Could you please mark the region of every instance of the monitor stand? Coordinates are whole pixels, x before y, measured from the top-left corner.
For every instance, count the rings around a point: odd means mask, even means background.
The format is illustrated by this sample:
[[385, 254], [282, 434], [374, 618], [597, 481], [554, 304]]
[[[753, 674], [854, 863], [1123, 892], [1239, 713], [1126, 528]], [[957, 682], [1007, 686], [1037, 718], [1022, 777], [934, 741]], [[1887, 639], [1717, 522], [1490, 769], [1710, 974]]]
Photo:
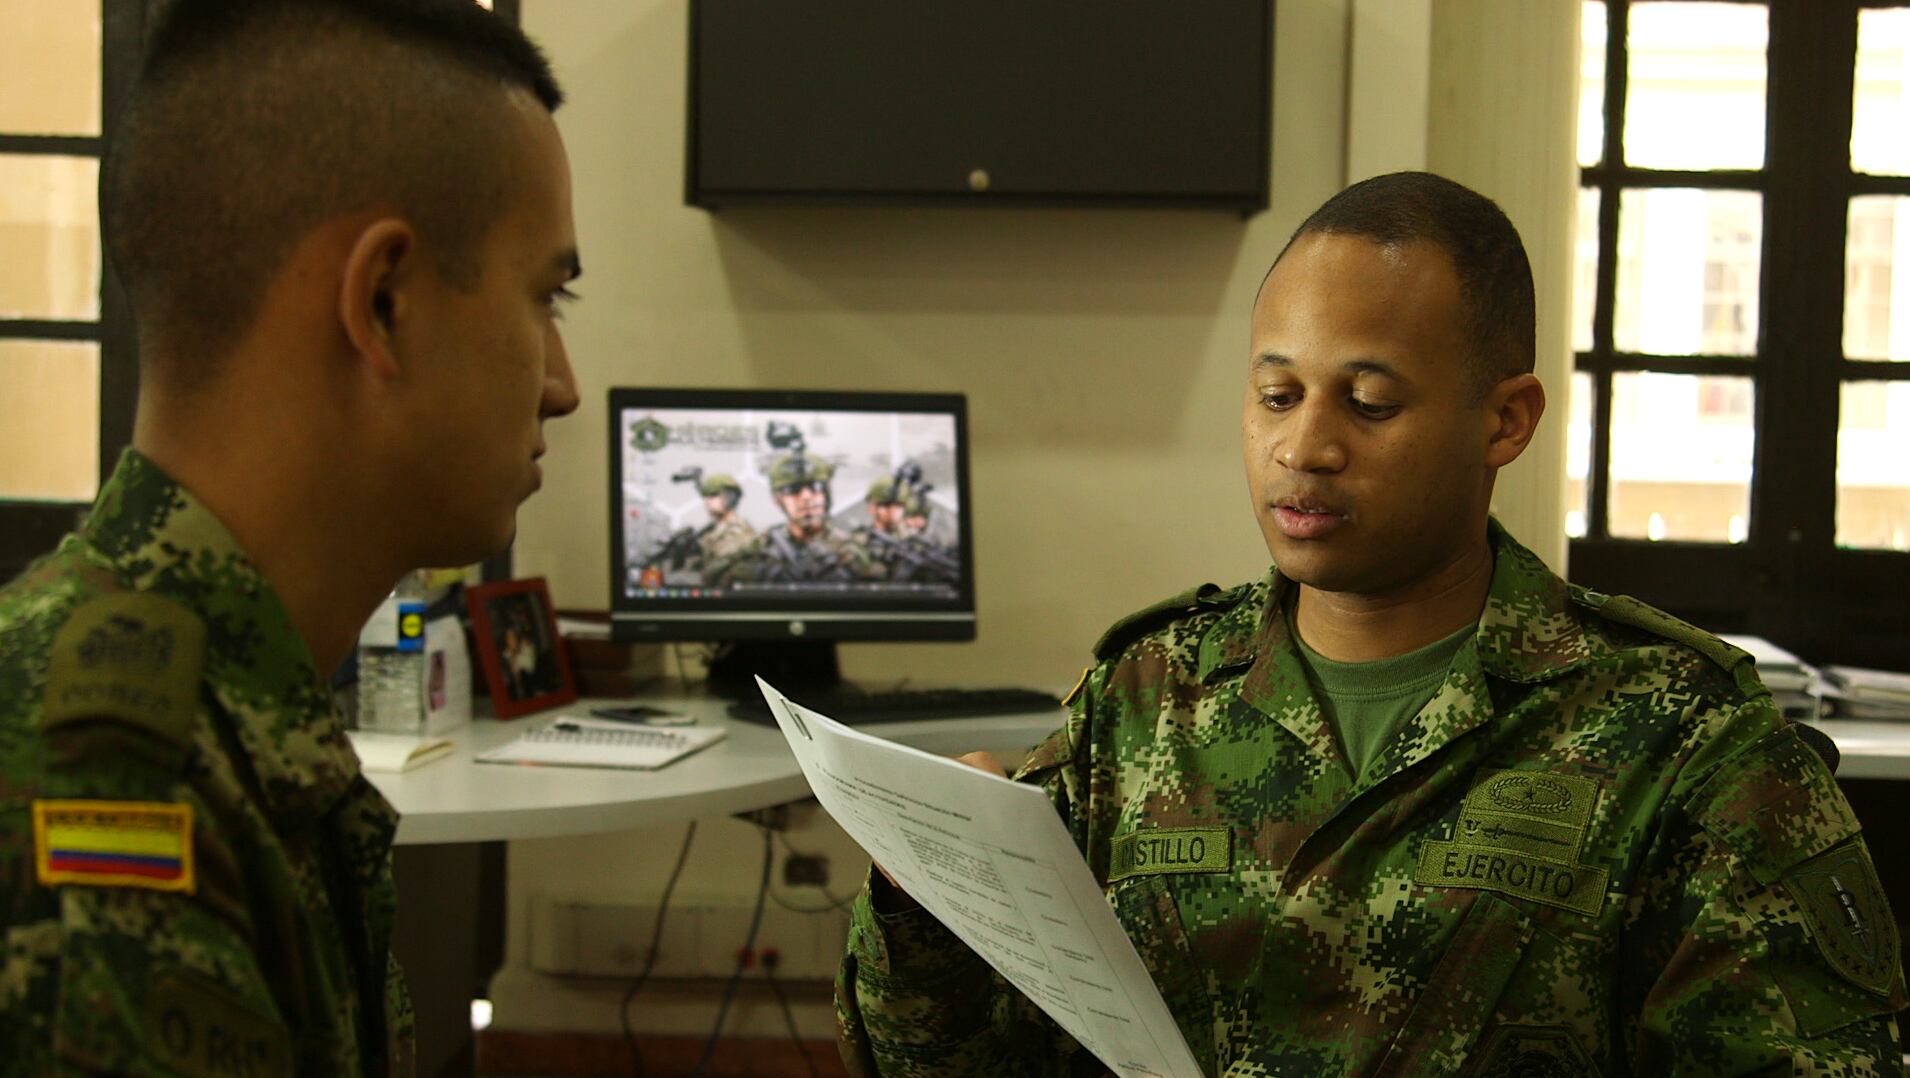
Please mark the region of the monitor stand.
[[747, 640], [728, 642], [708, 664], [707, 679], [710, 690], [724, 698], [758, 698], [760, 691], [754, 680], [758, 675], [783, 692], [834, 688], [841, 682], [836, 644], [830, 641]]

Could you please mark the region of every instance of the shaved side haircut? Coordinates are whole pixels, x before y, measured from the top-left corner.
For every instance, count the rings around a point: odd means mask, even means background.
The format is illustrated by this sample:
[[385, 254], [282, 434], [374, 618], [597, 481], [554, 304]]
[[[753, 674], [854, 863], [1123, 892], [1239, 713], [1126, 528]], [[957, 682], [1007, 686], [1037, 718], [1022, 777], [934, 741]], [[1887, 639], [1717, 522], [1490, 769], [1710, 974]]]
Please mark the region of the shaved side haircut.
[[1535, 294], [1529, 260], [1517, 230], [1495, 202], [1454, 181], [1427, 172], [1400, 172], [1371, 178], [1348, 187], [1322, 205], [1294, 233], [1280, 257], [1302, 237], [1314, 233], [1359, 236], [1390, 248], [1417, 242], [1430, 243], [1448, 254], [1459, 283], [1463, 322], [1461, 329], [1470, 351], [1472, 387], [1475, 397], [1481, 399], [1498, 381], [1534, 370], [1536, 346]]
[[517, 166], [503, 119], [510, 91], [526, 92], [553, 113], [563, 100], [545, 57], [519, 30], [469, 0], [174, 0], [161, 11], [126, 118], [112, 136], [102, 179], [102, 222], [108, 254], [130, 298], [140, 337], [143, 372], [182, 390], [202, 383], [253, 325], [269, 286], [302, 238], [327, 220], [365, 211], [402, 218], [415, 228], [432, 267], [456, 288], [476, 287], [486, 236], [514, 203]]

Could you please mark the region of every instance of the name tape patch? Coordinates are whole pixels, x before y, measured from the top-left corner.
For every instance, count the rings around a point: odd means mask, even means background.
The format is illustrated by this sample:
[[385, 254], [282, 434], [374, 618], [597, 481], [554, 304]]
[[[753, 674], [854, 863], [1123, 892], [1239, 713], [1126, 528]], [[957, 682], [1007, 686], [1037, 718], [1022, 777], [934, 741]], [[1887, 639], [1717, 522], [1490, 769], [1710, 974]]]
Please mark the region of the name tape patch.
[[1422, 852], [1414, 879], [1422, 885], [1485, 890], [1574, 911], [1595, 916], [1604, 902], [1608, 873], [1604, 870], [1539, 856], [1508, 848], [1442, 841], [1428, 841]]
[[1111, 844], [1109, 883], [1135, 876], [1166, 874], [1224, 872], [1232, 870], [1232, 829], [1224, 827], [1212, 828], [1155, 828], [1133, 831], [1115, 838]]
[[192, 840], [193, 826], [190, 804], [92, 800], [35, 800], [32, 805], [35, 840], [36, 877], [43, 886], [71, 884], [110, 887], [126, 886], [190, 893], [195, 889]]

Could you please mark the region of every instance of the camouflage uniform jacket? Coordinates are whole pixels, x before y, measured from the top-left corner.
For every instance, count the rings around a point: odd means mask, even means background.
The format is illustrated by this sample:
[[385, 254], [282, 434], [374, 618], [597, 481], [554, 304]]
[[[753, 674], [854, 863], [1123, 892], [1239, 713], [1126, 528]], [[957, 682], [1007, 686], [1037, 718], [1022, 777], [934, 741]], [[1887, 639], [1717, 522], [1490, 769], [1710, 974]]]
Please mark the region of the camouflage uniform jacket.
[[[1105, 636], [1064, 728], [1035, 750], [1018, 777], [1048, 790], [1208, 1075], [1901, 1075], [1893, 1012], [1906, 1004], [1897, 931], [1855, 821], [1824, 763], [1777, 713], [1745, 654], [1641, 604], [1568, 586], [1494, 524], [1495, 572], [1477, 633], [1457, 654], [1442, 686], [1356, 784], [1310, 691], [1281, 611], [1295, 586], [1278, 575], [1225, 593], [1209, 585], [1126, 620]], [[866, 888], [856, 906], [837, 991], [843, 1053], [853, 1075], [1100, 1075], [1104, 1069], [923, 911], [877, 915]]]
[[7, 1073], [408, 1075], [413, 1069], [412, 1016], [402, 976], [388, 949], [395, 908], [389, 853], [397, 815], [362, 775], [328, 692], [277, 597], [212, 513], [142, 455], [127, 452], [82, 528], [0, 593], [0, 953], [0, 1066]]

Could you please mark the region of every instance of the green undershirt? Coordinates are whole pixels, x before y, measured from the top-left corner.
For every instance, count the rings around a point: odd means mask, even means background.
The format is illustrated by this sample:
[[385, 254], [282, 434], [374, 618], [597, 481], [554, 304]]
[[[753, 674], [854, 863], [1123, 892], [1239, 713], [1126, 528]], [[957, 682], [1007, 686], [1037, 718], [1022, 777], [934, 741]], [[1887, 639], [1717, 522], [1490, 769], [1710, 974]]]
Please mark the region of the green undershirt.
[[1326, 719], [1339, 738], [1342, 751], [1357, 781], [1364, 781], [1367, 769], [1402, 727], [1431, 701], [1445, 678], [1454, 656], [1477, 629], [1473, 622], [1447, 637], [1405, 654], [1367, 662], [1339, 662], [1320, 655], [1301, 641], [1289, 604], [1287, 622], [1316, 699]]

